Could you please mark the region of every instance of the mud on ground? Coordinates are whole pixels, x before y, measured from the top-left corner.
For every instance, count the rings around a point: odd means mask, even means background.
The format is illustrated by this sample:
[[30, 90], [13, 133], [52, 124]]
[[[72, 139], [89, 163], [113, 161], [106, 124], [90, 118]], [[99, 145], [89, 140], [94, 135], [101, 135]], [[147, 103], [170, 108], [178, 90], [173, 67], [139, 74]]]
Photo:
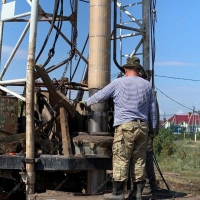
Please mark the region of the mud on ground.
[[[179, 192], [191, 193], [192, 194], [200, 194], [200, 181], [198, 176], [197, 179], [191, 178], [182, 177], [180, 174], [173, 173], [169, 173], [165, 172], [163, 173], [162, 173], [164, 178], [170, 189], [171, 190]], [[163, 180], [160, 175], [161, 174], [156, 173], [156, 177], [158, 182], [158, 185], [162, 188], [167, 188]]]

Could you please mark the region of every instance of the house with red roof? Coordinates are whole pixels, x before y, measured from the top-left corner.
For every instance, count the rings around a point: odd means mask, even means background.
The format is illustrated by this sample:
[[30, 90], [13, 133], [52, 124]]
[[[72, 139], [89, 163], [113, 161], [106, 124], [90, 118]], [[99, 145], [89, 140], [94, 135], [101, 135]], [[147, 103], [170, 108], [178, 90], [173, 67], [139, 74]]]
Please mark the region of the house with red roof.
[[194, 133], [200, 132], [200, 118], [199, 114], [189, 112], [188, 114], [176, 114], [171, 117], [167, 120], [164, 120], [163, 126], [164, 128], [173, 130], [174, 133], [179, 133], [183, 132]]

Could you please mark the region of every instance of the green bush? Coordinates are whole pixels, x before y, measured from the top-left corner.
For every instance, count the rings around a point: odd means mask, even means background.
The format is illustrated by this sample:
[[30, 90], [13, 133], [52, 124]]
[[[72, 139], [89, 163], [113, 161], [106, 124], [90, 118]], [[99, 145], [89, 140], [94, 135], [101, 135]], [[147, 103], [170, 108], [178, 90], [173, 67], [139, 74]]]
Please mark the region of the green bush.
[[162, 157], [162, 162], [160, 163], [165, 169], [167, 165], [167, 170], [178, 173], [186, 173], [184, 174], [198, 173], [199, 175], [200, 163], [200, 143], [198, 142], [193, 141], [189, 139], [190, 140], [180, 140], [175, 141], [176, 147], [176, 151], [173, 155], [166, 157]]
[[159, 134], [155, 137], [154, 142], [154, 151], [157, 156], [168, 156], [173, 155], [176, 151], [176, 144], [174, 143], [175, 139], [175, 137], [174, 133], [170, 130], [164, 129], [160, 129]]
[[199, 133], [197, 133], [197, 140], [195, 143], [194, 138], [194, 134], [190, 133], [186, 133], [174, 134], [173, 131], [165, 129], [160, 129], [159, 133], [160, 134], [155, 137], [154, 142], [154, 151], [158, 161], [161, 170], [177, 173], [180, 173], [181, 175], [190, 177], [190, 176], [195, 178], [200, 176], [200, 141], [198, 140], [199, 136]]

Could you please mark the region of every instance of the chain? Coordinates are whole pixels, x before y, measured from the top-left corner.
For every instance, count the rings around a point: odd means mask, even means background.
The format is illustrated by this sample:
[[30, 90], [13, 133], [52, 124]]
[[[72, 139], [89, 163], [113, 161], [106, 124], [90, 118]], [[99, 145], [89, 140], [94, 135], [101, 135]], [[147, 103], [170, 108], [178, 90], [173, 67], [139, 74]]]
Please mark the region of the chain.
[[57, 78], [55, 78], [53, 79], [54, 85], [55, 83], [56, 90], [60, 90], [64, 95], [66, 92], [65, 82], [68, 82], [68, 79], [64, 77], [59, 81], [55, 79]]
[[[73, 44], [72, 42], [69, 58], [67, 60], [65, 69], [64, 70], [63, 74], [60, 81], [58, 82], [59, 81], [55, 81], [59, 84], [57, 84], [57, 89], [61, 91], [62, 93], [66, 94], [67, 91], [65, 85], [66, 78], [65, 76], [69, 67], [69, 62], [71, 61], [75, 54], [76, 46], [77, 34], [77, 30], [74, 30], [73, 40]], [[70, 0], [70, 4], [72, 12], [73, 12], [73, 9], [72, 0]]]
[[69, 67], [69, 62], [71, 61], [75, 54], [76, 44], [77, 34], [77, 30], [74, 35], [74, 41], [72, 45], [72, 47], [70, 51], [70, 55], [67, 61], [66, 66], [64, 70], [63, 74], [60, 81], [61, 83], [59, 85], [59, 91], [60, 89], [62, 93], [66, 94], [67, 90], [66, 91], [65, 83], [66, 79], [65, 76]]
[[65, 76], [69, 66], [69, 61], [68, 61], [64, 70], [63, 74], [61, 78], [61, 80], [62, 82], [65, 78]]

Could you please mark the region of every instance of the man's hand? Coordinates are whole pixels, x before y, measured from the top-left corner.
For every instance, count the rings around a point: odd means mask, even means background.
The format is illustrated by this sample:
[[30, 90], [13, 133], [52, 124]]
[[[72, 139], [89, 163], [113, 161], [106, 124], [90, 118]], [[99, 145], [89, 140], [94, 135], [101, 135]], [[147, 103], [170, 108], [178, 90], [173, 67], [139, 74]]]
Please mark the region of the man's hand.
[[83, 110], [88, 107], [87, 106], [87, 105], [85, 100], [83, 100], [79, 102], [79, 105], [82, 111]]
[[80, 106], [82, 105], [83, 106], [87, 107], [87, 104], [85, 100], [83, 100], [79, 102]]

